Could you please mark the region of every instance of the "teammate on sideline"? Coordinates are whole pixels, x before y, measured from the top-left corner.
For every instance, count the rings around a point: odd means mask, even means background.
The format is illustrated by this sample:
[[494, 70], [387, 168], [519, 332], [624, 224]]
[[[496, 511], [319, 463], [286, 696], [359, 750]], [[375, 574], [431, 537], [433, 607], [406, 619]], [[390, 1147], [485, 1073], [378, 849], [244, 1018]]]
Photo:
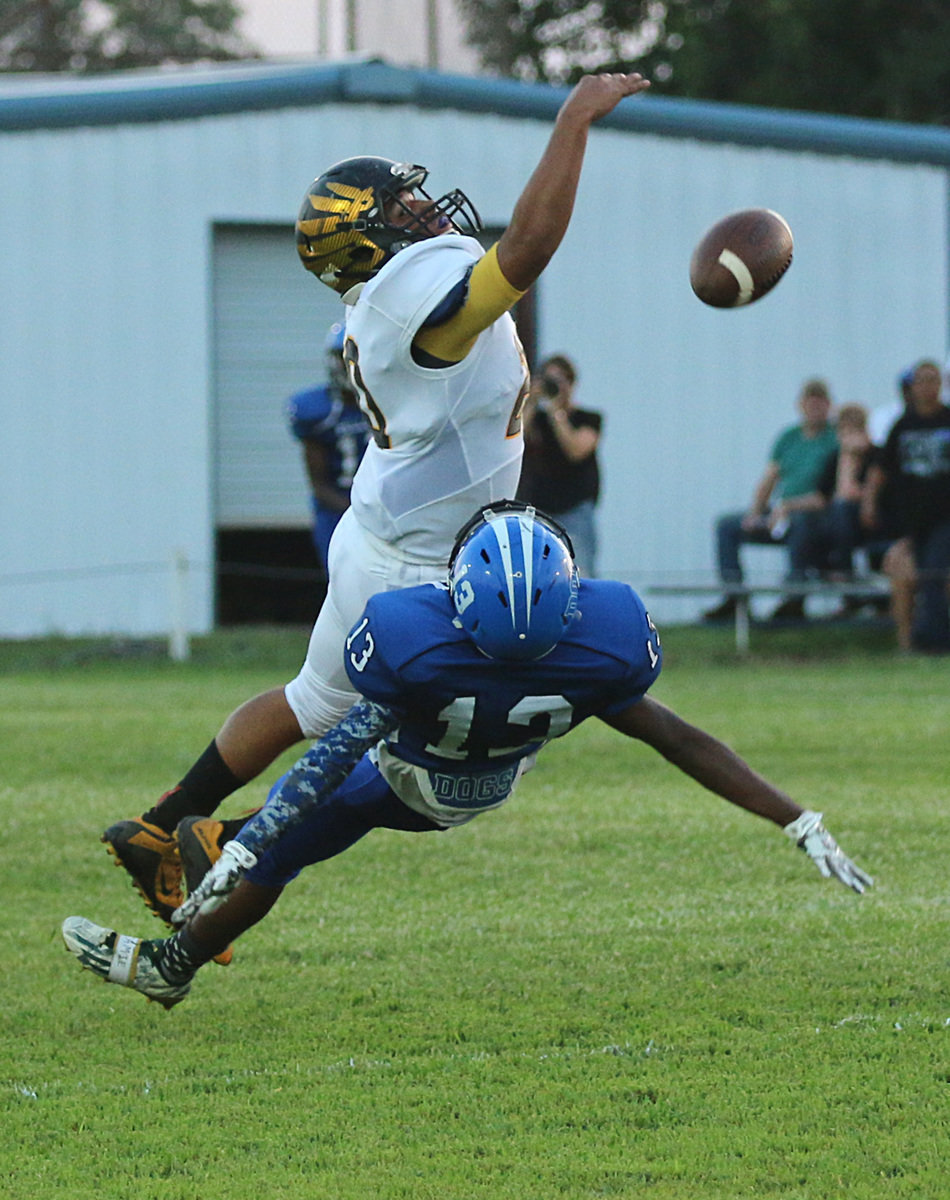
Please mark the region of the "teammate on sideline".
[[[527, 364], [508, 310], [541, 274], [563, 238], [571, 217], [590, 127], [621, 101], [649, 87], [637, 73], [589, 75], [580, 80], [562, 104], [549, 140], [500, 240], [486, 253], [474, 237], [443, 235], [478, 231], [480, 222], [468, 198], [458, 189], [434, 200], [424, 191], [425, 168], [375, 157], [350, 158], [329, 168], [310, 187], [297, 222], [297, 247], [304, 266], [341, 295], [347, 308], [345, 352], [351, 380], [373, 427], [373, 438], [354, 479], [350, 507], [339, 523], [330, 547], [328, 593], [312, 631], [305, 663], [294, 681], [250, 699], [233, 712], [182, 781], [139, 818], [112, 824], [102, 837], [155, 913], [167, 922], [183, 897], [176, 827], [188, 815], [209, 817], [226, 797], [259, 775], [278, 755], [305, 737], [318, 738], [346, 713], [356, 696], [343, 668], [339, 647], [368, 599], [378, 592], [440, 579], [457, 528], [474, 508], [516, 494], [522, 455], [521, 409], [527, 392]], [[209, 821], [200, 832], [211, 855], [234, 826]]]
[[110, 982], [132, 988], [170, 1008], [188, 994], [195, 971], [268, 912], [285, 886], [303, 867], [339, 854], [375, 827], [418, 832], [447, 829], [506, 802], [525, 764], [546, 743], [594, 715], [629, 737], [643, 741], [712, 792], [777, 824], [807, 852], [824, 876], [833, 875], [860, 894], [873, 880], [844, 855], [823, 825], [821, 814], [804, 810], [721, 743], [645, 694], [661, 672], [660, 638], [638, 595], [624, 583], [579, 579], [568, 536], [555, 522], [523, 504], [511, 502], [477, 513], [460, 534], [450, 559], [448, 585], [424, 585], [376, 595], [346, 639], [345, 663], [351, 682], [363, 696], [340, 723], [305, 754], [224, 851], [176, 915], [183, 927], [169, 939], [142, 941], [75, 916], [63, 922], [63, 940], [84, 967]]
[[294, 393], [287, 402], [287, 417], [291, 432], [301, 445], [310, 492], [312, 542], [320, 566], [326, 574], [330, 539], [343, 513], [349, 505], [352, 481], [368, 442], [369, 428], [366, 418], [359, 407], [358, 397], [349, 382], [343, 357], [345, 325], [338, 321], [330, 327], [324, 342], [327, 382]]

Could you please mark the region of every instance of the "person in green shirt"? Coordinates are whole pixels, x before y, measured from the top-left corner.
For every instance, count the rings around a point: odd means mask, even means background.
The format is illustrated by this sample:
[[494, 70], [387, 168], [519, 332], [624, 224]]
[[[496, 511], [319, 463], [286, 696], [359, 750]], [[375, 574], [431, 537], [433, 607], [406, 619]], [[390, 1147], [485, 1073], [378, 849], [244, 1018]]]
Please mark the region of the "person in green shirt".
[[[724, 584], [738, 584], [743, 581], [740, 547], [747, 543], [787, 546], [789, 561], [786, 583], [803, 582], [813, 562], [817, 516], [828, 502], [818, 485], [828, 462], [837, 449], [836, 432], [830, 419], [831, 397], [826, 383], [818, 378], [806, 381], [799, 396], [800, 423], [783, 430], [774, 443], [765, 471], [756, 486], [751, 505], [745, 511], [723, 515], [716, 521], [716, 544], [719, 575]], [[804, 599], [800, 596], [783, 599], [770, 619], [804, 619]], [[730, 595], [703, 616], [706, 621], [728, 620], [735, 616], [736, 599]]]

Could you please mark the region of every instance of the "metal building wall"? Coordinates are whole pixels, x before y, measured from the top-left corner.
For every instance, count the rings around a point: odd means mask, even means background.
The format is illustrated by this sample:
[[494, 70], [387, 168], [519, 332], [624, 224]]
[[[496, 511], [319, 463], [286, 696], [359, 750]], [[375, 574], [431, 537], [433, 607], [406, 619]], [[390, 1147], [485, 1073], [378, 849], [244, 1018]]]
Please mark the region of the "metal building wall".
[[[871, 408], [894, 400], [898, 372], [922, 356], [945, 357], [948, 324], [946, 174], [938, 168], [812, 154], [606, 134], [597, 144], [597, 172], [588, 173], [581, 190], [577, 220], [546, 283], [542, 315], [547, 349], [563, 348], [577, 355], [582, 373], [580, 402], [603, 407], [609, 416], [603, 442], [605, 493], [601, 512], [603, 573], [627, 579], [648, 591], [649, 582], [713, 574], [712, 524], [718, 512], [746, 507], [778, 431], [795, 420], [799, 387], [808, 377], [824, 376], [838, 402], [859, 401]], [[793, 266], [776, 291], [752, 308], [734, 311], [708, 310], [691, 296], [687, 274], [691, 249], [707, 226], [726, 212], [753, 206], [776, 208], [789, 221], [797, 239]], [[746, 558], [753, 578], [785, 565], [781, 552], [753, 550]], [[693, 615], [699, 604], [656, 599], [652, 605], [659, 620]]]
[[[0, 172], [5, 194], [0, 210], [0, 253], [5, 264], [0, 363], [0, 441], [9, 451], [0, 480], [0, 528], [0, 635], [157, 632], [168, 628], [170, 567], [179, 552], [191, 563], [188, 622], [195, 632], [209, 628], [213, 611], [214, 452], [213, 431], [212, 244], [217, 223], [285, 223], [295, 215], [307, 184], [323, 166], [358, 149], [445, 162], [444, 177], [481, 193], [480, 176], [460, 147], [489, 143], [498, 126], [488, 117], [367, 104], [322, 106], [143, 124], [26, 132], [0, 136]], [[303, 277], [315, 296], [315, 345], [321, 341], [324, 299], [318, 284]], [[495, 155], [495, 171], [524, 177], [523, 164], [502, 164]]]
[[[137, 124], [14, 132], [0, 135], [0, 250], [5, 286], [0, 305], [0, 441], [6, 452], [0, 479], [0, 634], [161, 631], [168, 626], [167, 564], [179, 549], [191, 562], [188, 624], [196, 631], [209, 627], [212, 611], [214, 341], [212, 336], [213, 230], [217, 223], [287, 223], [315, 171], [350, 152], [380, 152], [433, 165], [433, 187], [461, 185], [477, 199], [486, 223], [503, 224], [548, 136], [550, 124], [519, 115], [357, 101]], [[947, 196], [943, 168], [723, 144], [606, 128], [594, 130], [574, 225], [542, 282], [538, 305], [542, 351], [563, 349], [578, 359], [582, 401], [606, 411], [602, 569], [648, 588], [649, 580], [710, 567], [710, 524], [718, 509], [744, 504], [778, 427], [793, 420], [795, 394], [802, 378], [822, 373], [841, 399], [887, 402], [897, 371], [921, 354], [944, 356], [947, 325]], [[704, 310], [689, 292], [685, 270], [693, 243], [711, 219], [754, 203], [782, 210], [797, 234], [796, 262], [776, 293], [748, 312]]]
[[319, 286], [299, 267], [292, 225], [285, 222], [278, 226], [218, 226], [214, 231], [213, 256], [214, 290], [212, 307], [214, 376], [212, 393], [215, 520], [217, 528], [308, 528], [310, 524], [309, 491], [300, 446], [289, 431], [285, 403], [293, 393], [326, 381], [324, 338], [331, 324], [343, 319], [343, 303], [330, 289]]

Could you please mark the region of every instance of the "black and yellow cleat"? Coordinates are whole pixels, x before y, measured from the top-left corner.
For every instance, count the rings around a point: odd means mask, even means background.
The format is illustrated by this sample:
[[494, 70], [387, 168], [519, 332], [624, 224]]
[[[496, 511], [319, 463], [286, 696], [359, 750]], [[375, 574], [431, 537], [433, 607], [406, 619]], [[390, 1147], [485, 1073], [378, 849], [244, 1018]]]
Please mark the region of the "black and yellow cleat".
[[128, 873], [134, 885], [151, 911], [167, 924], [171, 924], [171, 913], [183, 902], [182, 871], [176, 835], [167, 833], [159, 827], [139, 819], [127, 819], [115, 823], [104, 832], [101, 839], [115, 859]]
[[[225, 825], [212, 817], [191, 816], [183, 819], [176, 830], [180, 861], [187, 889], [190, 894], [201, 882], [207, 872], [220, 857], [224, 843], [228, 840]], [[229, 946], [212, 960], [219, 965], [229, 965], [233, 957], [233, 948]]]

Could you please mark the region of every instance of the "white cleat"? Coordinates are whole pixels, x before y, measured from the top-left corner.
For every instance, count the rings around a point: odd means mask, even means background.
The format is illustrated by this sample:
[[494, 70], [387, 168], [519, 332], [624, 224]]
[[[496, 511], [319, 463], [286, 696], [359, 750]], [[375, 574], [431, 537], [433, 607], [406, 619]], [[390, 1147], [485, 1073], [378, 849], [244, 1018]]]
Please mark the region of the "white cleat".
[[79, 961], [82, 966], [106, 981], [131, 988], [169, 1009], [186, 997], [192, 983], [170, 984], [157, 968], [163, 945], [163, 940], [145, 940], [124, 935], [98, 925], [82, 917], [72, 916], [63, 921], [62, 934], [66, 947]]

